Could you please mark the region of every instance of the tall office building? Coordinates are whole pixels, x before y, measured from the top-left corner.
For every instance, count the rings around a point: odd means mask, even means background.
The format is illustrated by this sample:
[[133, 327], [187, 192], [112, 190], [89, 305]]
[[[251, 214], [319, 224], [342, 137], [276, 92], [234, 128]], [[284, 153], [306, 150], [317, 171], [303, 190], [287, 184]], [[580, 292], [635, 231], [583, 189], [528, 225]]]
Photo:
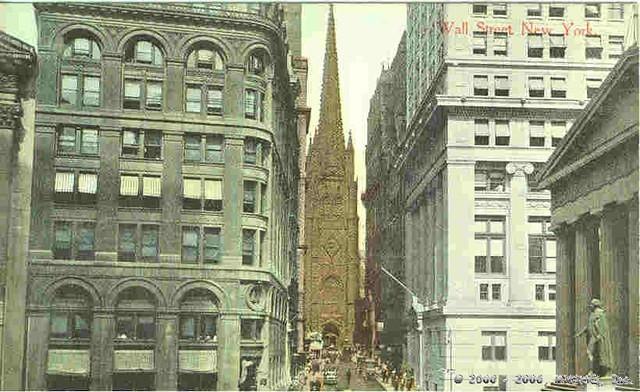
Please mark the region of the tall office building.
[[426, 307], [422, 340], [415, 331], [408, 335], [408, 359], [422, 387], [437, 390], [452, 390], [454, 373], [465, 375], [465, 381], [455, 389], [478, 389], [467, 379], [470, 374], [498, 376], [483, 386], [495, 389], [531, 388], [528, 384], [517, 385], [515, 378], [518, 374], [534, 372], [548, 380], [555, 375], [555, 284], [556, 240], [550, 228], [550, 193], [535, 191], [535, 175], [622, 53], [626, 17], [631, 15], [631, 4], [452, 3], [409, 4], [407, 19], [407, 130], [395, 159], [404, 194], [405, 281]]
[[296, 260], [297, 233], [293, 224], [297, 213], [298, 137], [296, 98], [298, 88], [287, 51], [285, 12], [280, 4], [201, 3], [178, 4], [38, 3], [40, 73], [37, 104], [27, 320], [26, 389], [81, 389], [190, 390], [281, 389], [288, 380], [288, 292]]

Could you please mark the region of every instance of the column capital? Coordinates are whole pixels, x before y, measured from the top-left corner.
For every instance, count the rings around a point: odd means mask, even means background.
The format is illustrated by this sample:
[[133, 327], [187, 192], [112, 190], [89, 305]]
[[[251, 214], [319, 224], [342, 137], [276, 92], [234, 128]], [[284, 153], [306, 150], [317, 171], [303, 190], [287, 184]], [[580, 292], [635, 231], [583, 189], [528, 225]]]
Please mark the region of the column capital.
[[574, 223], [577, 225], [584, 228], [584, 227], [597, 226], [600, 224], [601, 217], [600, 214], [590, 214], [588, 213], [583, 215]]
[[511, 162], [506, 165], [505, 169], [508, 174], [516, 176], [523, 176], [533, 174], [534, 168], [532, 164], [528, 162]]

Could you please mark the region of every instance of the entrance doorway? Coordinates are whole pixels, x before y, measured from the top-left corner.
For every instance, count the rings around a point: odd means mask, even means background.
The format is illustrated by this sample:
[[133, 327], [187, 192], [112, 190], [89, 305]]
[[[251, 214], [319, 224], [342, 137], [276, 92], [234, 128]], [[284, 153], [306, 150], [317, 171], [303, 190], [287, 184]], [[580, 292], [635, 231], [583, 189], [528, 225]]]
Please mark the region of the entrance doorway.
[[328, 323], [323, 326], [323, 333], [322, 331], [323, 339], [323, 344], [324, 348], [332, 347], [330, 346], [336, 347], [339, 341], [339, 337], [340, 333], [338, 327], [332, 323]]

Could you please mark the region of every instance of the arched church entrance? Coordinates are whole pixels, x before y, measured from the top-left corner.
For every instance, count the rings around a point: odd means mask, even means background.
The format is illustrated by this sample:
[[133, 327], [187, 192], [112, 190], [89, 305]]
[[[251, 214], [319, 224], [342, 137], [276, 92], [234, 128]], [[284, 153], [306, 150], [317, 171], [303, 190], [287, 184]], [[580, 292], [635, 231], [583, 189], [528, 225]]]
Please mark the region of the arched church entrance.
[[324, 346], [326, 348], [333, 346], [334, 347], [338, 347], [339, 338], [340, 334], [339, 329], [334, 323], [328, 323], [324, 324], [322, 333]]

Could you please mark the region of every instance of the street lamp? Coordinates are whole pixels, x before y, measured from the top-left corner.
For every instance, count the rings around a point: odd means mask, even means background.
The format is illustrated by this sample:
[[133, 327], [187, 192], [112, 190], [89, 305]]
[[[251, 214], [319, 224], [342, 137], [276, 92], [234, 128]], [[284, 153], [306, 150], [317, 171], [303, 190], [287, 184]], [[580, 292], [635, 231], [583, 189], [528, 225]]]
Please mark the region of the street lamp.
[[413, 310], [416, 314], [417, 320], [417, 328], [419, 341], [418, 366], [418, 374], [419, 382], [418, 384], [422, 389], [424, 381], [424, 364], [423, 357], [424, 353], [423, 346], [423, 314], [425, 309], [413, 291], [411, 290], [397, 278], [382, 266], [380, 266], [380, 269], [398, 284], [407, 292], [411, 295], [412, 301], [411, 305]]

